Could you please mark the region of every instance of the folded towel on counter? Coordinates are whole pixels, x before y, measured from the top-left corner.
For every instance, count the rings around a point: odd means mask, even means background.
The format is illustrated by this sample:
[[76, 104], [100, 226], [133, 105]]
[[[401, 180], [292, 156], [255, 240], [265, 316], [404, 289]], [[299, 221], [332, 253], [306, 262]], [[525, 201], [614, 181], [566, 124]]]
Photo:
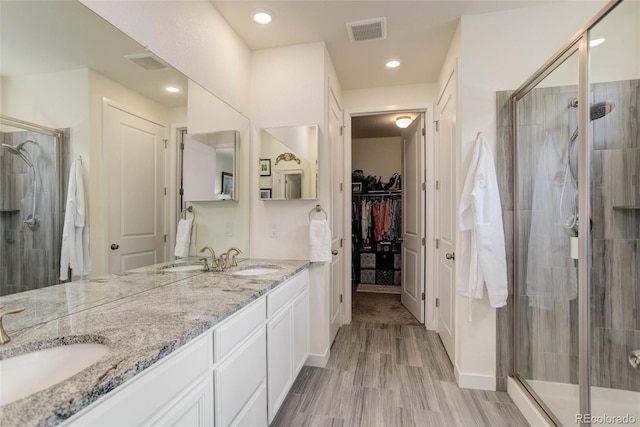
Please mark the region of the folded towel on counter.
[[309, 237], [310, 239], [310, 262], [331, 262], [331, 233], [328, 222], [325, 220], [314, 220], [316, 219], [310, 221]]
[[[193, 231], [194, 225], [195, 225], [192, 219], [181, 219], [178, 224], [176, 238], [176, 243], [174, 255], [178, 257], [184, 258], [189, 256]], [[192, 243], [195, 245], [195, 242]]]

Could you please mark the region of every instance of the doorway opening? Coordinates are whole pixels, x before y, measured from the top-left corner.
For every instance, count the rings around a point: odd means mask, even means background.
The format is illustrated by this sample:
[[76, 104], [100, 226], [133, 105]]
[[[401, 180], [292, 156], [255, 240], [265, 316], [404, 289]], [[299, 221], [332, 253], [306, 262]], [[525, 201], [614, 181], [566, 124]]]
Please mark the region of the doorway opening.
[[[419, 234], [419, 240], [425, 237], [423, 185], [425, 176], [424, 165], [424, 115], [422, 111], [398, 111], [351, 116], [351, 123], [351, 237], [351, 320], [358, 322], [420, 325], [424, 323], [424, 249], [420, 241], [417, 249], [405, 243], [408, 231]], [[395, 122], [400, 117], [408, 117], [409, 126], [404, 128], [398, 127]], [[405, 185], [405, 177], [412, 180]], [[420, 194], [414, 194], [417, 186]], [[416, 164], [415, 157], [421, 160]]]

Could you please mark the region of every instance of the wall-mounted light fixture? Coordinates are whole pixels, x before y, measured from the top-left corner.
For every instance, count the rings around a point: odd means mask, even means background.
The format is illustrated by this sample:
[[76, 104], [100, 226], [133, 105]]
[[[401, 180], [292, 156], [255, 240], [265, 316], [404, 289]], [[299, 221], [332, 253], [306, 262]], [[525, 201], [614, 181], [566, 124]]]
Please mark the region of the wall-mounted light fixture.
[[396, 118], [395, 123], [399, 128], [407, 128], [412, 122], [413, 121], [410, 116], [401, 116]]

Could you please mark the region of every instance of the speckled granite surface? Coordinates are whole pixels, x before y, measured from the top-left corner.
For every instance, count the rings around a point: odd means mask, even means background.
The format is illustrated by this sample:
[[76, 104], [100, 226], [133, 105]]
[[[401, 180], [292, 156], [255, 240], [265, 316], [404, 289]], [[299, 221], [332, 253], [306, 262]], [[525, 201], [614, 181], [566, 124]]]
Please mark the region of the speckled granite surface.
[[238, 270], [253, 266], [276, 266], [281, 269], [276, 272], [258, 276], [234, 276], [231, 271], [222, 273], [197, 271], [176, 273], [158, 273], [158, 267], [146, 267], [125, 275], [115, 275], [67, 284], [0, 298], [0, 304], [7, 308], [16, 306], [16, 302], [27, 307], [24, 312], [7, 317], [25, 316], [21, 321], [12, 323], [12, 341], [0, 348], [0, 360], [38, 349], [79, 342], [96, 342], [108, 345], [111, 350], [100, 361], [71, 378], [40, 392], [0, 407], [0, 425], [56, 425], [115, 388], [308, 266], [308, 261], [264, 260], [248, 260], [239, 264]]

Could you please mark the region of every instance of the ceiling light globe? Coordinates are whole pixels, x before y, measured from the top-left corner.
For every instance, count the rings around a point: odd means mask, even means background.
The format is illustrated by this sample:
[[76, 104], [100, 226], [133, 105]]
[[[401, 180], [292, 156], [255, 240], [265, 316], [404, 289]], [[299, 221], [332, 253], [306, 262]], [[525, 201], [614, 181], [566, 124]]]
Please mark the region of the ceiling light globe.
[[268, 24], [272, 22], [272, 18], [271, 14], [267, 11], [263, 10], [256, 10], [252, 12], [252, 17], [255, 22], [259, 24], [264, 25]]
[[406, 128], [411, 124], [413, 120], [408, 116], [401, 116], [397, 118], [396, 119], [395, 124], [400, 128]]
[[400, 62], [397, 60], [391, 60], [387, 62], [386, 65], [387, 68], [396, 68], [400, 66]]

